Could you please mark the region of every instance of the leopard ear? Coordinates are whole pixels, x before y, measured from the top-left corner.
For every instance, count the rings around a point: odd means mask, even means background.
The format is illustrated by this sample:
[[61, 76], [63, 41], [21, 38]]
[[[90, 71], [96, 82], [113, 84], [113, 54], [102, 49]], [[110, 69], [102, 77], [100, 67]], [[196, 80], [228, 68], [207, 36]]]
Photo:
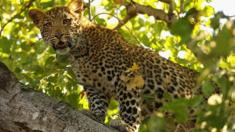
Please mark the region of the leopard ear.
[[38, 9], [31, 9], [28, 14], [29, 16], [32, 20], [36, 26], [40, 27], [40, 25], [41, 25], [43, 20], [45, 16], [45, 13]]
[[80, 14], [84, 9], [83, 1], [81, 0], [71, 0], [69, 4], [68, 5], [68, 9], [69, 7], [70, 11], [73, 11], [75, 13], [79, 13]]

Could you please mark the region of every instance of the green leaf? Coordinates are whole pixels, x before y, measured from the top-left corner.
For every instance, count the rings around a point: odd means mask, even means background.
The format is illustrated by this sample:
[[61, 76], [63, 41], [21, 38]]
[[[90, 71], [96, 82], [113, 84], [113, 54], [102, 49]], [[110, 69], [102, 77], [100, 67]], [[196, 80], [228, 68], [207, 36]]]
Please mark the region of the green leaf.
[[223, 14], [223, 12], [218, 12], [213, 16], [215, 17], [211, 18], [211, 27], [214, 29], [218, 29], [220, 25], [220, 19]]
[[193, 30], [193, 26], [187, 18], [182, 18], [180, 19], [171, 25], [171, 33], [175, 35], [179, 35], [181, 38], [181, 42], [184, 43], [188, 42], [190, 40], [192, 31]]
[[205, 81], [203, 85], [202, 86], [202, 90], [203, 94], [207, 96], [211, 95], [214, 89], [212, 85], [209, 81]]
[[0, 40], [0, 52], [9, 53], [10, 51], [10, 47], [11, 49], [12, 43], [15, 41], [11, 41], [4, 37], [1, 37]]
[[187, 101], [186, 99], [177, 99], [175, 100], [174, 100], [170, 102], [163, 105], [163, 110], [167, 110], [168, 111], [173, 112], [173, 113], [175, 116], [177, 121], [181, 123], [186, 122], [188, 119], [188, 114]]
[[218, 34], [215, 39], [216, 44], [214, 49], [213, 47], [213, 49], [211, 54], [214, 56], [222, 56], [227, 57], [230, 53], [233, 48], [235, 48], [235, 44], [233, 43], [231, 43], [231, 41], [233, 38], [234, 37], [231, 29], [233, 27], [228, 26], [229, 24], [229, 22], [225, 24], [222, 29]]
[[202, 16], [210, 17], [211, 16], [214, 14], [214, 8], [210, 6], [206, 6], [201, 13]]
[[79, 102], [79, 95], [80, 97], [79, 93], [71, 92], [73, 93], [70, 93], [67, 97], [66, 95], [66, 99], [73, 107], [78, 108]]

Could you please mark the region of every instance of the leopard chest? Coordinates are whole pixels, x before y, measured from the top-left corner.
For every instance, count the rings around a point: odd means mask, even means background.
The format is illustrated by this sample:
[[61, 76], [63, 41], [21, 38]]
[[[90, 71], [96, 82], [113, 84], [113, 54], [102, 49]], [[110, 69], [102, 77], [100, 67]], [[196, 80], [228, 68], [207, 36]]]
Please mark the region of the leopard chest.
[[84, 86], [89, 86], [94, 88], [100, 91], [105, 93], [108, 96], [112, 97], [114, 93], [114, 88], [115, 90], [114, 84], [113, 86], [114, 75], [110, 75], [114, 72], [109, 68], [105, 67], [101, 61], [94, 61], [90, 62], [86, 60], [80, 59], [76, 59], [78, 60], [73, 60], [72, 64], [71, 64], [73, 72], [74, 72], [78, 81], [78, 83]]

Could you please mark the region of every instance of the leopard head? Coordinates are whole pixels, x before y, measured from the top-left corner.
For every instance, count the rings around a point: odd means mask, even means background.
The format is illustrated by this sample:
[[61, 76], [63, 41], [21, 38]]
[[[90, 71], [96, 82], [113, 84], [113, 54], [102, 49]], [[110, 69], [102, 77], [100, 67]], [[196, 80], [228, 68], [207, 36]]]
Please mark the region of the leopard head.
[[69, 6], [65, 6], [55, 7], [45, 12], [38, 9], [31, 9], [29, 12], [29, 16], [32, 20], [35, 25], [39, 28], [43, 39], [45, 42], [50, 44], [58, 53], [63, 54], [68, 53], [72, 47], [76, 44], [75, 36], [77, 33], [77, 28], [82, 18], [83, 5], [82, 0], [73, 0], [67, 5]]

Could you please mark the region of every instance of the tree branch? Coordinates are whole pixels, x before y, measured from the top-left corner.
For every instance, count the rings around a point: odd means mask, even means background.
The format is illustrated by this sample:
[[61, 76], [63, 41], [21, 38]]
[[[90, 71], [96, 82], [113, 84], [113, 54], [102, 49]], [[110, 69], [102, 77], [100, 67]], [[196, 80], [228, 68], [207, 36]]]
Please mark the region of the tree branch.
[[15, 76], [12, 74], [4, 64], [0, 62], [0, 123], [0, 131], [7, 132], [21, 132], [25, 131], [30, 132], [34, 131], [41, 132], [114, 132], [115, 130], [111, 128], [106, 127], [106, 126], [95, 121], [78, 111], [70, 107], [66, 104], [55, 99], [51, 97], [46, 96], [45, 94], [28, 89], [26, 86], [19, 83]]
[[151, 7], [152, 6], [147, 6], [141, 5], [132, 1], [131, 3], [127, 4], [125, 4], [127, 15], [114, 29], [118, 29], [125, 24], [132, 18], [136, 16], [138, 14], [146, 14], [150, 16], [154, 16], [155, 18], [155, 19], [164, 21], [169, 24], [175, 21], [176, 17], [171, 11], [173, 7], [171, 0], [160, 0], [162, 1], [169, 4], [170, 6], [170, 12], [168, 13], [160, 9], [156, 9]]

